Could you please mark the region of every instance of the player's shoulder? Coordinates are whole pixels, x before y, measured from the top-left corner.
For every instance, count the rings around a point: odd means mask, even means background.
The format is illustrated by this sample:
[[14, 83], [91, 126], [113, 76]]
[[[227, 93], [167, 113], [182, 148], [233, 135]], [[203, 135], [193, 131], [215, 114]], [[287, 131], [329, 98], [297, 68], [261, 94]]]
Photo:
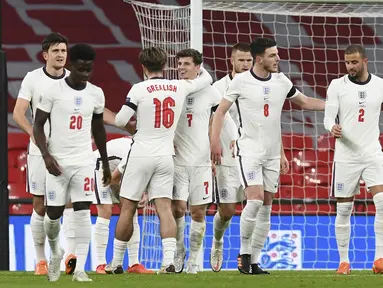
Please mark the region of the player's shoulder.
[[50, 95], [54, 95], [59, 94], [67, 88], [67, 85], [65, 81], [65, 78], [63, 78], [53, 82], [43, 93], [45, 95], [49, 94]]
[[43, 67], [40, 67], [28, 72], [27, 73], [25, 76], [23, 81], [30, 81], [34, 84], [36, 80], [37, 79], [44, 75]]
[[380, 77], [374, 74], [370, 73], [371, 81], [372, 82], [374, 82], [383, 83], [383, 78]]
[[330, 87], [332, 88], [341, 87], [342, 85], [346, 85], [349, 81], [347, 73], [346, 75], [344, 75], [338, 78], [334, 78], [333, 80], [330, 81], [329, 89]]
[[228, 74], [226, 75], [213, 83], [213, 85], [214, 87], [219, 86], [225, 85], [227, 83], [232, 80], [231, 76], [232, 75]]
[[275, 73], [271, 73], [271, 78], [269, 79], [273, 81], [280, 82], [289, 83], [290, 85], [291, 81], [290, 78], [285, 74], [282, 72], [279, 72]]

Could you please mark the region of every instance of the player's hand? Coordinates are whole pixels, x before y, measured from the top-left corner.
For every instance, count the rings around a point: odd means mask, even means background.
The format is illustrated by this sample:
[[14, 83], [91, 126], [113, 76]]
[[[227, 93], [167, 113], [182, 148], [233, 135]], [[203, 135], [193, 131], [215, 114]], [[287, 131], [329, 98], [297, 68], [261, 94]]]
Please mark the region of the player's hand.
[[138, 203], [137, 208], [141, 208], [145, 207], [146, 204], [148, 200], [147, 193], [144, 193], [141, 199]]
[[331, 130], [331, 133], [333, 137], [337, 138], [341, 138], [342, 136], [342, 127], [339, 125], [337, 124], [333, 126]]
[[285, 155], [282, 155], [280, 162], [280, 174], [284, 175], [288, 173], [289, 169], [289, 164], [288, 160]]
[[211, 159], [213, 163], [219, 165], [221, 164], [222, 150], [221, 144], [219, 140], [215, 142], [217, 143], [212, 142], [211, 145]]
[[231, 141], [230, 145], [229, 149], [230, 148], [232, 156], [232, 158], [235, 158], [235, 146], [236, 140], [232, 140], [234, 141]]
[[45, 164], [46, 168], [50, 174], [54, 175], [55, 176], [60, 176], [62, 173], [60, 167], [57, 162], [53, 157], [52, 155], [48, 154], [47, 154], [43, 157]]
[[111, 173], [109, 167], [103, 167], [103, 185], [106, 186], [110, 184], [111, 180], [112, 176], [111, 178]]

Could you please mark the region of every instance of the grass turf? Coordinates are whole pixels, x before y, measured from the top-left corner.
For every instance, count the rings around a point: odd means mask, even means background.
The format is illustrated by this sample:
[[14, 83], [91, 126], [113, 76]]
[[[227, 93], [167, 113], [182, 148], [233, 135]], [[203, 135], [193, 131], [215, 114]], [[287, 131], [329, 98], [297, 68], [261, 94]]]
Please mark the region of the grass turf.
[[88, 273], [93, 282], [89, 283], [84, 283], [72, 282], [72, 276], [65, 275], [63, 274], [57, 282], [48, 282], [46, 276], [36, 276], [29, 272], [0, 272], [0, 287], [14, 288], [18, 287], [23, 288], [58, 287], [68, 288], [69, 287], [115, 288], [124, 287], [138, 288], [142, 287], [159, 288], [195, 288], [199, 287], [216, 288], [226, 287], [231, 288], [257, 287], [264, 288], [287, 288], [292, 287], [296, 288], [307, 287], [335, 288], [342, 287], [359, 287], [357, 288], [380, 286], [383, 284], [383, 275], [374, 275], [371, 270], [366, 271], [352, 271], [351, 275], [335, 275], [335, 271], [271, 271], [272, 275], [242, 275], [235, 271], [222, 271], [219, 273], [207, 272], [203, 272], [196, 275], [178, 274], [174, 275], [133, 275], [129, 274], [117, 275], [99, 275], [92, 273]]

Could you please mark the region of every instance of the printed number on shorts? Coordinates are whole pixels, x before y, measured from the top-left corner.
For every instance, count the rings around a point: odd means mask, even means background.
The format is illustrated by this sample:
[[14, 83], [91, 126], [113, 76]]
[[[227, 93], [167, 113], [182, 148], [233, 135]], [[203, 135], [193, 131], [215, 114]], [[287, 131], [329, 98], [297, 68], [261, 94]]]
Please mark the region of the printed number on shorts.
[[175, 101], [174, 99], [170, 97], [166, 97], [162, 102], [157, 98], [152, 99], [155, 106], [155, 119], [154, 128], [160, 128], [161, 126], [161, 122], [165, 128], [169, 128], [173, 125], [174, 121], [174, 111], [169, 107], [174, 107], [175, 105]]
[[209, 183], [207, 180], [205, 183], [204, 181], [205, 190], [205, 194], [208, 195], [209, 193], [209, 189], [208, 191], [209, 187]]
[[84, 191], [88, 192], [91, 191], [93, 192], [94, 190], [95, 185], [94, 178], [91, 178], [88, 177], [84, 178]]

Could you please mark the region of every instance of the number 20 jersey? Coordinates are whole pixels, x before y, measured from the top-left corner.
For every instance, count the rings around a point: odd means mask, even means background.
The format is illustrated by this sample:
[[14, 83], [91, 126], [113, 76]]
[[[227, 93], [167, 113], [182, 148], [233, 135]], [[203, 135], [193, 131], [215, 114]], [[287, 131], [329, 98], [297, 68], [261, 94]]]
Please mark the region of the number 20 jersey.
[[148, 157], [170, 155], [174, 155], [174, 147], [173, 143], [175, 130], [181, 114], [186, 95], [194, 91], [195, 85], [192, 81], [178, 80], [169, 80], [161, 78], [152, 78], [145, 81], [133, 85], [128, 94], [125, 104], [136, 110], [137, 126], [137, 131], [133, 138], [129, 157]]

